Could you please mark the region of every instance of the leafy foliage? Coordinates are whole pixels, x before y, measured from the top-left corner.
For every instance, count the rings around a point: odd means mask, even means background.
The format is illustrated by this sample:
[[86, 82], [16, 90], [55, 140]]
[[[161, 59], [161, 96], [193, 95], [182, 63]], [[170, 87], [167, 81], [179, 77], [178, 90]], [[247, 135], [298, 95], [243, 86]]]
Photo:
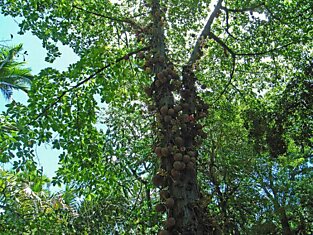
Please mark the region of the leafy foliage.
[[[75, 219], [69, 217], [73, 231], [83, 233], [155, 234], [165, 217], [153, 211], [159, 197], [150, 180], [164, 163], [157, 160], [152, 150], [156, 143], [162, 143], [166, 135], [158, 102], [166, 96], [167, 103], [191, 96], [186, 89], [188, 84], [195, 89], [195, 99], [202, 99], [208, 108], [207, 116], [200, 120], [195, 120], [202, 128], [202, 147], [197, 148], [197, 177], [201, 190], [200, 198], [192, 202], [194, 210], [205, 216], [205, 224], [209, 231], [195, 234], [312, 234], [312, 176], [312, 122], [313, 118], [312, 61], [312, 1], [217, 1], [215, 5], [202, 1], [135, 1], [50, 1], [5, 0], [0, 3], [2, 13], [25, 18], [20, 24], [21, 33], [30, 30], [41, 39], [49, 52], [46, 60], [53, 61], [59, 54], [56, 43], [61, 42], [70, 46], [82, 59], [63, 73], [50, 68], [43, 69], [33, 80], [27, 107], [18, 103], [9, 104], [5, 119], [18, 128], [1, 135], [1, 162], [7, 162], [18, 156], [14, 166], [18, 170], [35, 170], [34, 146], [49, 142], [55, 148], [63, 151], [59, 157], [60, 165], [56, 177], [51, 180], [53, 184], [67, 184], [70, 197], [83, 199], [77, 209], [78, 214]], [[166, 84], [172, 89], [155, 89], [161, 67], [170, 65], [174, 68], [176, 81]], [[193, 71], [186, 77], [186, 68]]]

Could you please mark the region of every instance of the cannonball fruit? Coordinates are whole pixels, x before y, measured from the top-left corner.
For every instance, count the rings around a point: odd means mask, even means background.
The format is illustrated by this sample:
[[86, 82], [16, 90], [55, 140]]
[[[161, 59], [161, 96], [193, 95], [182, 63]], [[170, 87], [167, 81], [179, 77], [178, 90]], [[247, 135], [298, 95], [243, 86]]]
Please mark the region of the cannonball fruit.
[[188, 103], [184, 103], [183, 102], [182, 107], [184, 110], [188, 110], [189, 108], [189, 104]]
[[175, 110], [171, 108], [169, 109], [168, 110], [168, 115], [173, 116], [171, 117], [175, 116]]
[[164, 177], [160, 175], [156, 174], [158, 175], [153, 176], [152, 181], [154, 185], [154, 186], [159, 187], [163, 185], [164, 181]]
[[176, 170], [180, 171], [184, 169], [186, 166], [184, 162], [179, 161], [175, 161], [173, 164], [173, 168]]
[[166, 190], [161, 190], [160, 192], [160, 196], [162, 199], [166, 199], [170, 197], [170, 193]]
[[162, 83], [160, 80], [156, 80], [155, 82], [155, 86], [158, 87], [159, 87], [163, 84]]
[[143, 59], [145, 55], [143, 55], [145, 54], [141, 51], [137, 53], [137, 57], [140, 59]]
[[166, 106], [162, 106], [160, 110], [160, 112], [164, 117], [166, 115], [168, 111], [168, 107]]
[[157, 204], [155, 208], [156, 211], [160, 213], [164, 213], [166, 210], [166, 208], [164, 204]]
[[163, 80], [165, 77], [163, 72], [159, 72], [157, 75], [158, 79]]
[[183, 138], [181, 137], [175, 137], [175, 144], [180, 147], [181, 146], [185, 145], [184, 144]]
[[190, 161], [190, 162], [187, 163], [187, 168], [190, 169], [194, 169], [195, 168], [195, 164], [194, 163]]
[[183, 158], [183, 162], [188, 163], [190, 160], [190, 156], [188, 155], [184, 155]]
[[169, 149], [167, 147], [163, 147], [162, 149], [161, 147], [161, 155], [165, 157], [169, 155]]
[[167, 198], [165, 202], [166, 207], [170, 209], [172, 209], [174, 207], [174, 203], [175, 203], [173, 198]]
[[181, 161], [183, 159], [183, 155], [180, 153], [176, 153], [174, 156], [174, 160], [177, 161]]
[[161, 147], [155, 147], [154, 153], [155, 151], [156, 155], [160, 157], [161, 155], [162, 157], [162, 151], [161, 153], [162, 149]]
[[167, 219], [166, 223], [166, 227], [169, 228], [173, 228], [174, 227], [176, 222], [174, 218], [172, 217], [171, 217]]
[[170, 235], [170, 233], [166, 230], [163, 230], [159, 231], [158, 235]]
[[170, 123], [172, 119], [173, 118], [169, 115], [165, 115], [164, 117], [164, 121], [167, 123]]
[[178, 105], [174, 106], [175, 113], [176, 111], [177, 113], [182, 110], [182, 106], [181, 105]]
[[188, 151], [188, 155], [191, 157], [196, 157], [197, 156], [197, 152], [193, 151]]
[[178, 170], [172, 169], [171, 172], [171, 174], [174, 180], [179, 180], [179, 179], [181, 175], [181, 174]]

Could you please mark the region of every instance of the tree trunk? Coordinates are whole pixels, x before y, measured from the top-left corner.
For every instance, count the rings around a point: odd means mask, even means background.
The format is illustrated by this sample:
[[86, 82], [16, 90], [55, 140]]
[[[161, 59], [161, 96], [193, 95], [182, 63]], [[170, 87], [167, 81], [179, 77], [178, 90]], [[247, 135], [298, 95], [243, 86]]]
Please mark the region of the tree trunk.
[[205, 137], [200, 125], [196, 123], [200, 118], [205, 117], [206, 107], [203, 107], [204, 103], [197, 98], [195, 84], [196, 78], [189, 66], [182, 69], [182, 80], [174, 69], [173, 64], [167, 59], [164, 38], [163, 20], [161, 14], [159, 0], [152, 0], [152, 9], [153, 25], [151, 35], [151, 46], [152, 54], [150, 59], [145, 63], [154, 74], [154, 80], [151, 85], [150, 90], [155, 106], [156, 119], [158, 126], [158, 134], [159, 139], [155, 145], [154, 151], [160, 158], [160, 168], [157, 174], [153, 179], [154, 184], [161, 187], [167, 196], [160, 195], [164, 202], [166, 206], [167, 218], [164, 228], [159, 234], [188, 235], [206, 235], [210, 234], [206, 224], [204, 211], [199, 205], [200, 194], [197, 182], [196, 171], [196, 165], [197, 149], [200, 143], [199, 134]]
[[289, 220], [286, 213], [285, 208], [281, 207], [279, 209], [279, 214], [280, 220], [282, 227], [282, 234], [285, 235], [292, 235], [294, 234], [290, 227], [289, 222]]

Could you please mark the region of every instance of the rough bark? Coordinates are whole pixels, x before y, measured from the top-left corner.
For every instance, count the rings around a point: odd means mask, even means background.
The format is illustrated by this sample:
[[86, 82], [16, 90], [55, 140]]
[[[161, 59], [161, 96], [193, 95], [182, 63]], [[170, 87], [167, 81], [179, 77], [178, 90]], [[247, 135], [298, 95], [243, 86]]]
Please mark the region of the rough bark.
[[[152, 53], [151, 58], [147, 61], [147, 65], [154, 75], [154, 80], [151, 85], [151, 96], [154, 101], [159, 140], [155, 144], [155, 151], [160, 159], [160, 168], [155, 178], [153, 179], [155, 184], [167, 192], [168, 196], [161, 198], [166, 204], [167, 220], [162, 234], [204, 235], [211, 234], [205, 220], [205, 212], [198, 204], [200, 197], [196, 174], [196, 166], [197, 148], [199, 147], [201, 136], [205, 139], [205, 134], [197, 123], [199, 119], [204, 117], [207, 109], [206, 105], [197, 97], [195, 84], [196, 78], [189, 65], [181, 69], [183, 76], [179, 76], [173, 65], [168, 59], [166, 55], [166, 48], [164, 40], [164, 30], [160, 4], [159, 0], [152, 0], [152, 10], [153, 26], [151, 32], [151, 47]], [[178, 160], [173, 156], [178, 153], [182, 158]]]

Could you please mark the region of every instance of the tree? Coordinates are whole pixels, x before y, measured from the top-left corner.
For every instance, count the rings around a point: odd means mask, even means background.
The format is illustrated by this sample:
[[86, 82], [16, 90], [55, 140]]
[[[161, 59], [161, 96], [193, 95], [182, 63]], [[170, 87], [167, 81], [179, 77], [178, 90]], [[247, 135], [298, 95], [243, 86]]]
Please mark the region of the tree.
[[15, 56], [22, 51], [22, 44], [10, 48], [4, 47], [0, 47], [0, 89], [2, 93], [6, 99], [10, 99], [12, 95], [13, 89], [21, 90], [27, 92], [29, 89], [32, 77], [33, 77], [30, 72], [30, 69], [26, 68], [23, 68], [24, 62], [19, 62], [15, 60]]
[[26, 172], [16, 174], [15, 172], [7, 171], [0, 169], [0, 190], [1, 194], [0, 201], [0, 214], [1, 234], [8, 234], [17, 233], [36, 234], [49, 233], [51, 234], [60, 233], [60, 231], [71, 231], [68, 223], [75, 217], [75, 210], [64, 202], [61, 196], [51, 194], [48, 189], [45, 189], [45, 184], [49, 182], [48, 178], [42, 175], [40, 171]]
[[[27, 130], [19, 130], [19, 141], [10, 143], [10, 149], [15, 149], [25, 158], [33, 159], [32, 145], [27, 144], [30, 139], [34, 143], [52, 142], [53, 146], [64, 150], [60, 157], [60, 168], [54, 182], [72, 184], [77, 194], [92, 198], [113, 197], [108, 192], [108, 187], [120, 197], [133, 203], [136, 209], [138, 203], [146, 206], [132, 212], [145, 215], [136, 232], [127, 226], [128, 219], [117, 225], [118, 230], [133, 233], [153, 233], [154, 225], [164, 224], [159, 234], [248, 234], [266, 223], [271, 227], [274, 223], [270, 218], [271, 210], [280, 215], [281, 225], [275, 226], [278, 230], [290, 235], [294, 231], [283, 210], [287, 204], [277, 205], [278, 197], [265, 200], [256, 188], [263, 183], [257, 181], [247, 173], [259, 174], [266, 178], [263, 190], [268, 187], [269, 175], [263, 174], [268, 169], [272, 169], [279, 157], [290, 156], [292, 147], [297, 150], [295, 159], [311, 155], [306, 152], [313, 139], [308, 136], [295, 143], [295, 137], [300, 135], [299, 129], [291, 127], [290, 123], [303, 124], [304, 113], [312, 114], [310, 106], [305, 104], [305, 110], [294, 106], [296, 114], [284, 108], [283, 100], [278, 99], [283, 90], [291, 98], [293, 89], [300, 90], [292, 82], [297, 77], [304, 77], [312, 59], [312, 26], [309, 21], [313, 9], [311, 1], [217, 1], [211, 4], [206, 1], [100, 1], [93, 2], [87, 1], [15, 1], [5, 0], [1, 4], [3, 14], [26, 17], [20, 25], [21, 33], [30, 30], [40, 38], [49, 51], [47, 61], [53, 61], [59, 54], [55, 42], [59, 41], [72, 47], [82, 59], [62, 73], [50, 68], [43, 70], [33, 82], [27, 109], [20, 105], [10, 107], [8, 113], [16, 118], [21, 126], [32, 126]], [[251, 192], [262, 206], [256, 207], [250, 200], [247, 208], [256, 213], [267, 212], [262, 216], [249, 214], [245, 217], [238, 206]], [[97, 121], [99, 110], [103, 103], [107, 105], [106, 131], [101, 131]], [[156, 205], [157, 197], [149, 182], [149, 177], [159, 190], [161, 202]], [[257, 170], [261, 159], [265, 159], [270, 168], [263, 167], [261, 173]], [[153, 204], [159, 212], [166, 212], [167, 217], [155, 215], [150, 209]], [[312, 94], [311, 81], [307, 83], [304, 94]], [[278, 107], [286, 112], [283, 118], [274, 109]], [[138, 187], [145, 188], [145, 194], [139, 193]], [[305, 154], [299, 152], [302, 143]], [[118, 206], [117, 215], [124, 212]], [[249, 219], [249, 225], [244, 225], [245, 218]], [[242, 186], [241, 182], [248, 184], [250, 188]], [[10, 150], [6, 150], [2, 155], [7, 156]], [[208, 180], [214, 191], [207, 186]], [[239, 170], [247, 165], [246, 171]], [[114, 225], [106, 231], [113, 231]], [[263, 105], [269, 101], [269, 106]]]

